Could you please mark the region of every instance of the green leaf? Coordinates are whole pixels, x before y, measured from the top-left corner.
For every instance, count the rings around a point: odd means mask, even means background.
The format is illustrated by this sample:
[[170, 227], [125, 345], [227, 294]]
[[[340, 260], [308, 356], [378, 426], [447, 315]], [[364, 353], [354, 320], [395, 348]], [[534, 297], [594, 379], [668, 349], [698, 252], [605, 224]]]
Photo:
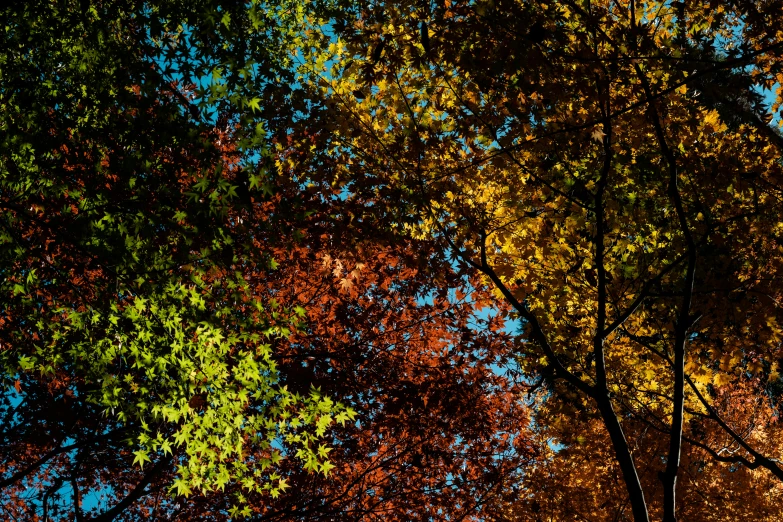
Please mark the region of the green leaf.
[[149, 462], [151, 461], [146, 451], [141, 449], [133, 452], [135, 456], [133, 463], [134, 465], [137, 464], [143, 469], [145, 462]]

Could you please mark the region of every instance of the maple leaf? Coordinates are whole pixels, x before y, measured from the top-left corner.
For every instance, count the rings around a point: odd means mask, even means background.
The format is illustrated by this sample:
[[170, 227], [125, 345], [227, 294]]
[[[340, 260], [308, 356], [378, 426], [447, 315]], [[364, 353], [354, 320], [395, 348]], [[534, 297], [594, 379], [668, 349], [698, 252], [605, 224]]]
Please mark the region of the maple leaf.
[[349, 291], [353, 288], [353, 283], [351, 279], [349, 278], [341, 278], [339, 282], [340, 287], [342, 291], [348, 292]]

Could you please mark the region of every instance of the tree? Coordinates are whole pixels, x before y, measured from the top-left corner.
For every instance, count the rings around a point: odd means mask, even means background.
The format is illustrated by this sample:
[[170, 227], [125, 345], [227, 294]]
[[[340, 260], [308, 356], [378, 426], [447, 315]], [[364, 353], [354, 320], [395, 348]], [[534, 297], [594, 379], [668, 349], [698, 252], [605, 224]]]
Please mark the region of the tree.
[[[495, 374], [502, 320], [475, 314], [474, 303], [487, 299], [478, 279], [458, 275], [430, 241], [418, 241], [393, 233], [395, 219], [339, 197], [328, 184], [304, 190], [284, 148], [273, 145], [285, 135], [265, 135], [261, 122], [277, 130], [299, 110], [286, 82], [285, 14], [263, 15], [259, 5], [172, 4], [28, 4], [3, 11], [7, 41], [1, 99], [8, 118], [2, 149], [3, 269], [0, 333], [3, 340], [2, 507], [9, 518], [98, 520], [156, 518], [213, 520], [252, 514], [286, 520], [339, 513], [394, 513], [399, 519], [428, 518], [439, 512], [469, 518], [492, 512], [501, 487], [519, 479], [520, 466], [533, 457], [525, 405], [509, 399], [523, 388]], [[379, 235], [377, 219], [388, 223]]]
[[[321, 190], [309, 190], [312, 201], [293, 183], [281, 178], [269, 198], [254, 199], [252, 210], [243, 208], [234, 217], [252, 236], [248, 250], [267, 247], [278, 268], [250, 265], [251, 256], [240, 241], [234, 255], [242, 263], [243, 277], [257, 300], [278, 303], [279, 310], [292, 309], [305, 317], [288, 337], [276, 337], [272, 345], [280, 380], [295, 394], [307, 394], [316, 385], [326, 397], [336, 397], [357, 413], [360, 424], [332, 434], [328, 464], [338, 469], [316, 478], [293, 459], [280, 462], [276, 469], [288, 486], [273, 502], [268, 495], [249, 494], [236, 483], [227, 483], [224, 491], [206, 492], [193, 501], [169, 497], [166, 492], [176, 470], [173, 465], [157, 467], [145, 494], [115, 512], [130, 520], [152, 513], [159, 518], [210, 520], [226, 518], [233, 494], [244, 494], [249, 509], [262, 517], [286, 520], [339, 513], [399, 513], [400, 519], [426, 518], [439, 509], [472, 518], [491, 511], [502, 484], [519, 480], [521, 467], [533, 458], [535, 450], [527, 436], [529, 422], [524, 405], [510, 399], [526, 387], [513, 386], [494, 372], [493, 365], [502, 363], [498, 351], [503, 345], [499, 318], [476, 317], [473, 300], [487, 299], [480, 288], [471, 288], [466, 279], [453, 273], [442, 280], [430, 304], [421, 301], [431, 273], [447, 274], [448, 259], [427, 257], [432, 244], [401, 242], [390, 235], [385, 241], [365, 234], [375, 220], [365, 218], [344, 219], [363, 207], [334, 197], [335, 201], [323, 202]], [[133, 456], [122, 435], [127, 428], [118, 422], [114, 436], [89, 437], [91, 426], [108, 431], [106, 417], [67, 394], [74, 389], [65, 382], [59, 390], [85, 434], [76, 443], [59, 450], [56, 433], [36, 439], [31, 433], [41, 424], [63, 425], [50, 409], [37, 413], [34, 407], [51, 405], [53, 397], [44, 390], [5, 425], [30, 430], [6, 434], [8, 467], [28, 473], [26, 482], [12, 475], [5, 490], [12, 502], [23, 502], [31, 484], [67, 490], [75, 486], [85, 499], [111, 488], [131, 492], [148, 474], [132, 465]], [[248, 462], [271, 458], [263, 447], [248, 443], [244, 448]], [[283, 205], [293, 221], [263, 222]], [[51, 482], [49, 478], [73, 475], [78, 486]], [[37, 470], [17, 465], [42, 458], [50, 458]], [[35, 390], [32, 379], [20, 383], [27, 397]], [[61, 514], [66, 517], [77, 507], [69, 497]], [[310, 218], [295, 217], [305, 208]], [[23, 503], [16, 513], [26, 513]], [[457, 292], [467, 293], [456, 301]]]
[[[149, 485], [176, 468], [173, 488], [180, 494], [224, 488], [227, 483], [240, 483], [245, 491], [277, 493], [287, 486], [273, 465], [282, 457], [274, 442], [289, 444], [308, 468], [324, 470], [327, 463], [317, 443], [332, 423], [351, 420], [353, 411], [314, 390], [304, 395], [290, 393], [280, 380], [269, 342], [302, 320], [295, 312], [252, 294], [237, 267], [272, 270], [274, 260], [263, 248], [244, 255], [254, 236], [233, 222], [242, 192], [264, 183], [260, 171], [247, 179], [236, 144], [241, 141], [244, 155], [265, 148], [261, 133], [228, 135], [225, 126], [244, 123], [229, 112], [231, 104], [249, 104], [246, 90], [283, 70], [284, 61], [263, 51], [286, 38], [285, 16], [266, 13], [256, 4], [229, 9], [217, 3], [32, 3], [3, 7], [5, 34], [1, 104], [5, 113], [0, 180], [1, 229], [0, 337], [2, 342], [4, 440], [3, 485], [11, 514], [30, 507], [23, 498], [36, 495], [44, 518], [51, 517], [50, 504], [62, 487], [69, 488], [76, 518], [81, 520], [80, 490], [108, 489], [128, 493], [95, 519], [111, 519], [147, 492]], [[251, 51], [257, 75], [232, 73], [199, 91], [192, 81], [226, 63], [246, 65]], [[267, 464], [246, 459], [248, 445], [267, 455]], [[119, 462], [101, 462], [106, 447], [115, 449]], [[245, 504], [241, 496], [230, 509], [233, 514]]]
[[[782, 29], [770, 17], [781, 10], [779, 2], [625, 2], [446, 2], [440, 5], [351, 3], [317, 34], [298, 71], [326, 111], [313, 117], [311, 127], [324, 134], [319, 150], [333, 168], [310, 171], [360, 196], [395, 187], [401, 199], [373, 201], [402, 204], [408, 220], [400, 224], [413, 236], [448, 241], [455, 263], [479, 271], [523, 326], [518, 342], [508, 347], [528, 376], [538, 375], [559, 405], [548, 407], [566, 419], [577, 409], [601, 419], [622, 477], [634, 521], [648, 520], [651, 509], [670, 522], [677, 518], [677, 495], [689, 497], [681, 481], [687, 460], [705, 454], [715, 461], [701, 470], [719, 485], [721, 473], [740, 465], [782, 478], [773, 437], [779, 429], [776, 414], [762, 427], [752, 417], [736, 418], [734, 395], [749, 396], [777, 411], [779, 343], [779, 239], [780, 133], [767, 126], [771, 116], [755, 89], [772, 89], [781, 78]], [[666, 437], [664, 444], [636, 450], [629, 437], [637, 421]], [[779, 88], [771, 111], [781, 108]], [[649, 467], [656, 480], [642, 477]]]
[[[506, 497], [508, 518], [515, 520], [624, 520], [631, 515], [621, 471], [614, 457], [611, 442], [601, 421], [588, 410], [552, 411], [546, 406], [539, 410], [540, 435], [552, 441], [552, 446], [528, 468], [520, 488], [524, 495], [508, 491]], [[717, 424], [708, 421], [691, 424], [683, 450], [678, 488], [678, 517], [684, 520], [773, 520], [778, 516], [782, 484], [779, 479], [762, 468], [742, 465], [736, 457], [742, 451]], [[722, 390], [716, 399], [725, 415], [726, 422], [740, 430], [749, 444], [768, 455], [779, 454], [779, 425], [773, 418], [776, 414], [765, 397], [759, 397], [751, 386], [744, 390]], [[641, 483], [645, 492], [654, 492], [647, 501], [651, 519], [661, 519], [663, 509], [659, 475], [660, 457], [668, 448], [668, 431], [662, 422], [652, 423], [644, 419], [626, 417], [623, 426], [628, 441], [632, 445]]]

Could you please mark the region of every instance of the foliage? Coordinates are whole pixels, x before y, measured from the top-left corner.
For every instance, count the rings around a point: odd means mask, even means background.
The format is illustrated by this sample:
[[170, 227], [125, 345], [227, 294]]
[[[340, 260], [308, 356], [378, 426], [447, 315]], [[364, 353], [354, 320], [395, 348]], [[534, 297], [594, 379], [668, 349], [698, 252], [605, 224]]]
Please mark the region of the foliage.
[[[781, 2], [510, 0], [381, 3], [359, 1], [213, 3], [39, 4], [3, 10], [6, 39], [0, 100], [6, 117], [2, 146], [2, 358], [8, 394], [3, 399], [7, 511], [25, 514], [29, 489], [40, 490], [42, 510], [70, 480], [73, 516], [80, 519], [80, 491], [123, 490], [125, 498], [100, 517], [218, 519], [254, 514], [258, 519], [480, 519], [723, 520], [780, 518], [780, 353], [782, 135], [770, 122], [783, 101]], [[174, 494], [199, 494], [192, 502], [160, 496], [172, 483]], [[118, 455], [101, 463], [101, 443]]]
[[[522, 325], [518, 343], [509, 347], [526, 375], [539, 377], [549, 392], [537, 422], [558, 428], [581, 409], [600, 419], [608, 437], [592, 446], [617, 460], [629, 508], [614, 515], [641, 521], [653, 514], [675, 521], [678, 497], [692, 498], [702, 479], [683, 484], [684, 466], [707, 455], [719, 463], [701, 467], [698, 472], [718, 484], [720, 474], [741, 464], [783, 478], [774, 442], [779, 430], [776, 413], [758, 425], [740, 397], [747, 396], [777, 412], [777, 397], [769, 397], [779, 380], [779, 189], [781, 182], [781, 139], [758, 89], [777, 89], [771, 111], [779, 111], [783, 28], [769, 18], [782, 7], [778, 2], [450, 2], [437, 4], [353, 2], [320, 33], [320, 55], [305, 56], [298, 72], [328, 110], [311, 124], [328, 134], [319, 150], [335, 169], [316, 173], [352, 193], [394, 187], [409, 219], [401, 224], [412, 237], [446, 241], [456, 261], [478, 271]], [[640, 424], [665, 436], [664, 444], [637, 448], [629, 437]], [[565, 450], [551, 456], [555, 462], [570, 458]], [[743, 500], [736, 493], [725, 500], [730, 506]]]
[[[383, 219], [376, 214], [356, 215], [363, 205], [334, 196], [334, 202], [308, 201], [305, 207], [314, 212], [301, 226], [303, 241], [274, 251], [280, 267], [271, 275], [249, 276], [258, 293], [274, 292], [281, 303], [295, 303], [306, 311], [306, 323], [285, 341], [281, 339], [274, 343], [282, 374], [291, 390], [303, 391], [314, 385], [357, 411], [357, 423], [335, 430], [328, 461], [335, 466], [328, 477], [306, 474], [289, 460], [285, 478], [291, 486], [273, 502], [263, 498], [251, 499], [259, 520], [310, 520], [317, 517], [352, 519], [379, 517], [389, 520], [423, 520], [446, 515], [477, 521], [498, 512], [497, 500], [504, 484], [520, 481], [524, 467], [537, 452], [529, 438], [529, 419], [526, 405], [512, 399], [525, 388], [495, 373], [498, 365], [502, 365], [506, 336], [502, 333], [500, 317], [475, 313], [474, 305], [488, 296], [480, 288], [470, 291], [463, 277], [453, 272], [447, 258], [427, 254], [435, 246], [426, 242], [402, 240], [388, 234], [383, 244], [368, 232]], [[188, 519], [210, 519], [220, 505], [221, 495], [212, 495], [202, 503], [183, 506], [177, 516]], [[421, 295], [434, 273], [442, 274], [442, 280], [427, 300]], [[288, 191], [278, 185], [274, 192], [286, 202]], [[312, 187], [309, 192], [320, 199], [324, 193]]]
[[[311, 470], [327, 473], [329, 464], [319, 442], [331, 424], [352, 419], [354, 412], [315, 390], [294, 394], [281, 382], [269, 343], [300, 323], [299, 313], [252, 293], [241, 269], [271, 271], [275, 263], [266, 246], [253, 243], [253, 231], [237, 229], [233, 215], [242, 189], [240, 155], [220, 126], [232, 119], [220, 105], [221, 96], [238, 104], [248, 87], [231, 76], [208, 86], [219, 93], [206, 99], [192, 81], [252, 51], [259, 74], [242, 76], [261, 83], [285, 63], [256, 51], [283, 38], [284, 16], [263, 12], [256, 4], [231, 11], [214, 4], [75, 4], [42, 2], [4, 8], [3, 86], [0, 103], [4, 114], [0, 189], [2, 212], [0, 305], [4, 386], [17, 393], [4, 397], [5, 433], [12, 442], [3, 468], [11, 479], [25, 476], [29, 440], [18, 429], [45, 430], [40, 447], [45, 454], [107, 438], [120, 430], [139, 467], [152, 466], [148, 480], [172, 463], [179, 469], [172, 488], [179, 495], [224, 489], [228, 483], [240, 483], [244, 491], [278, 493], [287, 486], [275, 469], [285, 443]], [[46, 400], [47, 391], [52, 399], [62, 393], [68, 408], [42, 426], [27, 425], [28, 400]], [[263, 146], [256, 132], [243, 139], [246, 154]], [[61, 487], [55, 482], [34, 484], [44, 494], [44, 501]], [[266, 453], [265, 461], [247, 458], [247, 445]], [[258, 38], [243, 39], [249, 23]], [[235, 51], [238, 39], [249, 48]]]

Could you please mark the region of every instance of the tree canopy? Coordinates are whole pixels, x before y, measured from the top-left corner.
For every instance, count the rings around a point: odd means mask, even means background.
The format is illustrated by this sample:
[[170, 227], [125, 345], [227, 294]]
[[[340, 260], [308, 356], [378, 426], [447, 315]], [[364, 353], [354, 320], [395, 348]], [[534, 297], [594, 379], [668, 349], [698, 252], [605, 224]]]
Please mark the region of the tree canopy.
[[96, 2], [31, 2], [2, 8], [5, 50], [0, 53], [0, 209], [0, 360], [2, 372], [0, 485], [6, 517], [39, 520], [233, 519], [278, 520], [777, 520], [783, 495], [782, 399], [783, 141], [779, 123], [783, 98], [783, 1], [450, 0], [434, 3], [405, 1]]

